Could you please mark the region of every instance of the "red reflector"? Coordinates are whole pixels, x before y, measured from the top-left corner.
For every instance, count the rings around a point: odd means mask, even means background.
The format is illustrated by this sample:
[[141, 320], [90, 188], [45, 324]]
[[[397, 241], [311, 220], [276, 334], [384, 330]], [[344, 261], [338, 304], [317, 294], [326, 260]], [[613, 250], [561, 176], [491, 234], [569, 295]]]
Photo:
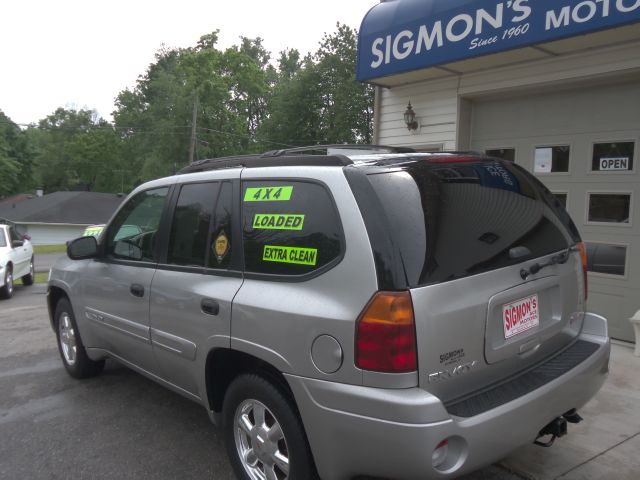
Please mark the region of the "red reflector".
[[399, 373], [415, 371], [417, 367], [416, 338], [414, 316], [409, 291], [403, 292], [378, 292], [367, 305], [357, 321], [356, 334], [355, 356], [356, 366], [361, 369], [388, 373]]
[[447, 445], [448, 445], [448, 439], [444, 439], [446, 440], [442, 440], [436, 447], [436, 450], [441, 448]]

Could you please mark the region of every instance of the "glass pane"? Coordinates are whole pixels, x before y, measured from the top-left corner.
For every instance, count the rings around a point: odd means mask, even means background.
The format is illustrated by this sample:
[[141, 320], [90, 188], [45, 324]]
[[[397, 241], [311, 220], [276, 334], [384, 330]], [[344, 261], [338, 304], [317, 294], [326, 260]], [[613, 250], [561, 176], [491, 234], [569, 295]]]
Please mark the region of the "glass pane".
[[222, 183], [216, 204], [215, 213], [214, 226], [212, 233], [207, 266], [211, 268], [228, 268], [231, 260], [232, 254], [231, 248], [232, 244], [232, 208], [233, 202], [231, 181]]
[[515, 148], [505, 148], [503, 149], [494, 149], [486, 150], [485, 152], [488, 156], [493, 157], [499, 158], [508, 161], [515, 162]]
[[566, 209], [567, 199], [567, 193], [554, 193], [555, 198], [560, 202], [565, 209]]
[[6, 247], [7, 245], [7, 244], [4, 231], [3, 229], [0, 229], [0, 247]]
[[628, 247], [624, 246], [595, 243], [586, 243], [588, 260], [587, 267], [588, 271], [593, 272], [625, 276], [626, 252]]
[[448, 163], [422, 161], [406, 165], [387, 173], [368, 174], [368, 179], [379, 197], [390, 223], [391, 236], [400, 251], [410, 287], [444, 282], [505, 267], [565, 249], [579, 239], [575, 226], [566, 212], [547, 189], [534, 177], [516, 165], [505, 161], [459, 163], [454, 160]]
[[130, 199], [118, 213], [109, 227], [107, 238], [107, 255], [128, 260], [134, 260], [155, 261], [155, 237], [163, 210], [168, 188], [161, 188], [142, 192]]
[[566, 145], [561, 146], [543, 147], [538, 147], [535, 149], [534, 172], [539, 173], [564, 172], [568, 172], [569, 170], [570, 146]]
[[167, 261], [171, 264], [190, 266], [204, 266], [207, 241], [212, 214], [215, 195], [217, 187], [216, 183], [182, 185], [175, 209], [171, 228]]
[[590, 194], [589, 199], [589, 207], [588, 220], [591, 222], [627, 223], [629, 223], [630, 203], [630, 194]]
[[244, 251], [246, 270], [253, 272], [283, 275], [299, 275], [311, 272], [331, 263], [341, 255], [342, 229], [333, 201], [325, 187], [311, 182], [293, 181], [277, 181], [261, 182], [243, 182], [243, 211]]
[[634, 142], [614, 142], [610, 143], [596, 143], [593, 148], [592, 171], [629, 171], [633, 169], [634, 146]]

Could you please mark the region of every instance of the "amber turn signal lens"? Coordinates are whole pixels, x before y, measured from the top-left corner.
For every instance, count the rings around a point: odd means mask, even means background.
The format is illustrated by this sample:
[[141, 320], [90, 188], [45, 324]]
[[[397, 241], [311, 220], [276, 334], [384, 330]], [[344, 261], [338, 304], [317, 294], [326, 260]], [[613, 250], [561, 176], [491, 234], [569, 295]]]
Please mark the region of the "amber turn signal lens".
[[410, 294], [407, 290], [402, 292], [377, 292], [364, 309], [357, 322], [356, 331], [356, 367], [366, 370], [389, 373], [400, 373], [413, 371], [417, 370], [417, 352], [414, 314]]

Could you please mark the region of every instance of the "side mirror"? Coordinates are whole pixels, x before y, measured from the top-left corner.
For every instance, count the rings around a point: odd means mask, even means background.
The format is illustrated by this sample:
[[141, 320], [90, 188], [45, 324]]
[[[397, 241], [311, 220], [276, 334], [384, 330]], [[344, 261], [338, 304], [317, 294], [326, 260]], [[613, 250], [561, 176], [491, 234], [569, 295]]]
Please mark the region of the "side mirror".
[[84, 237], [78, 238], [70, 242], [67, 247], [67, 254], [70, 259], [75, 260], [81, 260], [96, 257], [98, 252], [98, 246], [95, 237], [89, 236], [91, 237]]
[[24, 245], [24, 241], [22, 240], [13, 240], [12, 243], [12, 248], [16, 248], [21, 247]]

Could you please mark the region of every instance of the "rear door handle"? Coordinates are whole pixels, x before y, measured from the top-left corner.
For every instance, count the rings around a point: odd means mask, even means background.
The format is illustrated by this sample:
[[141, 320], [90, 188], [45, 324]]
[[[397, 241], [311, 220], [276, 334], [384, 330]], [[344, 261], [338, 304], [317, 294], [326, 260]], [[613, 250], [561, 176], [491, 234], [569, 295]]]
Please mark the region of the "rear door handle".
[[219, 306], [218, 302], [212, 299], [206, 298], [201, 301], [201, 309], [203, 313], [210, 315], [218, 315], [219, 311]]
[[144, 292], [145, 290], [143, 286], [138, 284], [132, 284], [130, 287], [130, 293], [134, 296], [138, 297], [142, 297], [144, 296]]

